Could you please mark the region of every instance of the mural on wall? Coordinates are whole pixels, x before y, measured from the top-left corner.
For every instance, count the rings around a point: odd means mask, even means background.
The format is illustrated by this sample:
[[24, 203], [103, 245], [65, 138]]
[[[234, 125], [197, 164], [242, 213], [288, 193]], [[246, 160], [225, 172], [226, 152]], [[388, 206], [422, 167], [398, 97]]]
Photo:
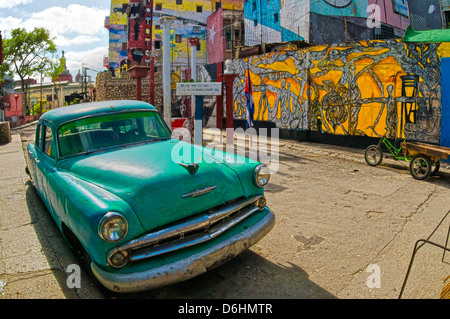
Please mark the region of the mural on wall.
[[307, 39], [309, 30], [308, 16], [309, 6], [309, 0], [280, 0], [266, 1], [262, 2], [258, 0], [249, 1], [244, 2], [245, 45], [248, 46], [258, 45], [262, 43], [280, 43], [290, 41], [297, 41]]
[[317, 13], [324, 15], [335, 16], [347, 16], [368, 17], [367, 6], [368, 8], [368, 0], [323, 0], [317, 1], [310, 1], [311, 11]]
[[175, 17], [176, 21], [172, 27], [171, 36], [171, 58], [174, 65], [181, 65], [186, 66], [189, 64], [191, 49], [189, 45], [188, 38], [196, 37], [200, 39], [200, 43], [196, 55], [198, 64], [205, 64], [207, 56], [206, 45], [207, 38], [206, 33], [207, 18], [211, 13], [211, 2], [208, 0], [184, 0], [181, 5], [174, 0], [168, 1], [154, 1], [155, 5], [155, 9], [153, 12], [154, 24], [153, 35], [156, 42], [162, 43], [164, 30], [158, 19], [166, 16], [171, 17]]
[[126, 63], [127, 57], [127, 33], [126, 29], [127, 25], [127, 9], [129, 0], [111, 0], [111, 6], [109, 30], [109, 66], [115, 69]]
[[129, 67], [137, 65], [150, 65], [151, 61], [150, 53], [153, 49], [152, 34], [153, 0], [149, 0], [145, 1], [141, 0], [130, 0], [128, 7], [128, 35], [127, 54], [129, 62]]
[[393, 40], [391, 41], [363, 41], [345, 45], [323, 45], [297, 51], [275, 52], [234, 61], [234, 70], [240, 75], [234, 82], [235, 118], [245, 119], [246, 100], [244, 96], [245, 78], [249, 69], [253, 86], [255, 109], [255, 120], [274, 122], [279, 128], [306, 130], [313, 130], [342, 135], [355, 135], [376, 137], [405, 138], [438, 144], [440, 136], [441, 94], [441, 77], [439, 52], [439, 44], [404, 43]]

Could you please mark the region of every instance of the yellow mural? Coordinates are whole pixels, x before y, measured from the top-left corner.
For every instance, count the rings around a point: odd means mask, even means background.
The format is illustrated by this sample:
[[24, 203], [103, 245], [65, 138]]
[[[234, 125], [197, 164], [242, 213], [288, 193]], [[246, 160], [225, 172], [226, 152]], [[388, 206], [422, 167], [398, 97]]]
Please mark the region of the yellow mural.
[[280, 128], [321, 131], [325, 133], [376, 137], [385, 136], [389, 138], [407, 138], [438, 143], [440, 131], [441, 93], [440, 57], [450, 55], [450, 45], [432, 43], [424, 44], [377, 40], [359, 42], [343, 45], [322, 45], [296, 51], [273, 52], [268, 54], [237, 60], [233, 63], [240, 76], [235, 83], [235, 117], [245, 119], [246, 102], [243, 92], [245, 77], [249, 71], [253, 86], [255, 108], [255, 121], [272, 121]]

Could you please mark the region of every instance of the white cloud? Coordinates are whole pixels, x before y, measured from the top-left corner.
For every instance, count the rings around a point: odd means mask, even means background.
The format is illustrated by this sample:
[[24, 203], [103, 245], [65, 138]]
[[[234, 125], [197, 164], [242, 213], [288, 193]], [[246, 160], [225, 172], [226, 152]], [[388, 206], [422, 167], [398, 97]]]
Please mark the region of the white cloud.
[[[59, 51], [64, 48], [67, 65], [72, 74], [82, 67], [82, 63], [95, 70], [103, 70], [103, 57], [108, 54], [108, 32], [104, 25], [105, 17], [110, 14], [109, 9], [94, 7], [90, 7], [77, 4], [72, 4], [66, 7], [51, 7], [35, 13], [25, 16], [10, 16], [3, 18], [0, 17], [0, 30], [4, 31], [2, 35], [6, 38], [10, 37], [9, 31], [16, 28], [20, 27], [30, 31], [37, 27], [43, 27], [50, 31], [51, 36], [55, 38], [55, 43]], [[8, 4], [14, 4], [27, 3], [34, 0], [0, 0], [0, 8]], [[70, 51], [75, 47], [80, 51]], [[96, 44], [100, 44], [101, 47], [95, 48]], [[92, 46], [94, 49], [87, 49]]]
[[[5, 18], [0, 18], [0, 29], [5, 30], [11, 30], [18, 27], [22, 27], [30, 31], [37, 27], [43, 27], [50, 31], [51, 35], [55, 37], [57, 45], [61, 45], [68, 46], [72, 44], [79, 44], [82, 39], [86, 40], [90, 43], [96, 40], [100, 40], [99, 36], [108, 34], [104, 24], [105, 17], [109, 14], [109, 10], [73, 4], [66, 8], [58, 7], [51, 7], [39, 12], [34, 13], [25, 18], [19, 18], [10, 16]], [[74, 39], [73, 43], [67, 39]], [[85, 36], [80, 38], [79, 36]]]
[[107, 46], [103, 47], [98, 47], [91, 50], [83, 51], [71, 51], [65, 53], [67, 67], [71, 72], [72, 74], [78, 72], [76, 71], [82, 68], [83, 63], [89, 68], [99, 71], [105, 70], [103, 63], [103, 57], [108, 54], [108, 47]]
[[32, 3], [33, 0], [0, 0], [0, 8], [5, 8], [10, 9], [16, 6], [23, 4], [27, 4]]
[[73, 45], [79, 45], [83, 44], [83, 45], [92, 43], [103, 40], [101, 38], [89, 35], [82, 35], [74, 37], [69, 38], [61, 35], [59, 35], [56, 40], [55, 43], [58, 47], [67, 47]]
[[109, 14], [109, 10], [75, 4], [67, 6], [67, 8], [57, 7], [51, 7], [40, 12], [34, 13], [26, 20], [26, 25], [29, 27], [44, 27], [57, 35], [67, 33], [72, 33], [87, 35], [102, 33], [106, 33], [104, 26], [105, 17]]

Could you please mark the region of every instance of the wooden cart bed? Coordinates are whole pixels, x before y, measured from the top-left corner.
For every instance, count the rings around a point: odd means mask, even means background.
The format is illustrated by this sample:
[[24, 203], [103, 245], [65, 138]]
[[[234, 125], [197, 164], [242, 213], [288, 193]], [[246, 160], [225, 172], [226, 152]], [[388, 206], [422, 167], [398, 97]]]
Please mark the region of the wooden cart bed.
[[400, 146], [405, 150], [414, 153], [410, 155], [420, 154], [418, 153], [423, 154], [431, 157], [437, 160], [442, 159], [446, 160], [450, 154], [450, 148], [445, 147], [441, 146], [423, 143], [417, 142], [402, 142]]

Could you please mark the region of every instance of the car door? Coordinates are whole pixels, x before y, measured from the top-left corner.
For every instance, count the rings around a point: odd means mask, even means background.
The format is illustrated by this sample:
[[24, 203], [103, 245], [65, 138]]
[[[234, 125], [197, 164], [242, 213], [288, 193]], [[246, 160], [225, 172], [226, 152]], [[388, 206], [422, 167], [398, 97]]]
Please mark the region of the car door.
[[56, 163], [56, 151], [53, 130], [51, 123], [44, 121], [42, 131], [42, 147], [40, 150], [39, 159], [36, 164], [37, 170], [36, 168], [39, 183], [39, 187], [43, 196], [43, 200], [52, 216], [56, 219], [55, 205], [57, 201], [57, 193], [55, 189], [56, 169], [55, 167]]

